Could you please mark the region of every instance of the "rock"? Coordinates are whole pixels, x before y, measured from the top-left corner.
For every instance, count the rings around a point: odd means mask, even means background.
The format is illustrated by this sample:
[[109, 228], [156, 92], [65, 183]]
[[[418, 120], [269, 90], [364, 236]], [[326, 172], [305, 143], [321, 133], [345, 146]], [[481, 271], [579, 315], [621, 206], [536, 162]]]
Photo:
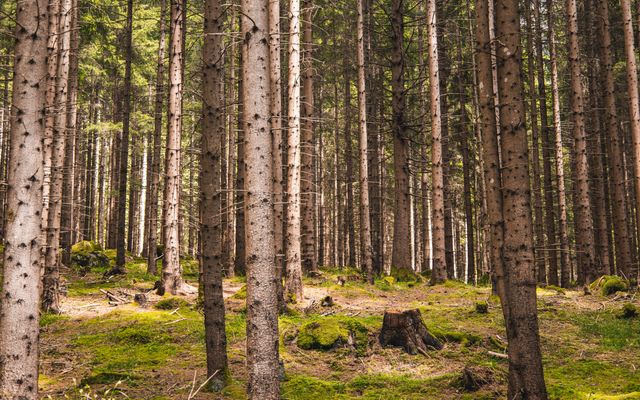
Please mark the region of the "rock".
[[439, 350], [443, 347], [442, 343], [429, 333], [422, 319], [420, 311], [417, 309], [402, 311], [388, 311], [384, 313], [383, 325], [379, 338], [382, 346], [394, 346], [401, 347], [408, 353], [414, 355], [418, 353], [425, 354], [429, 350]]
[[134, 299], [134, 301], [137, 303], [142, 307], [147, 307], [148, 303], [148, 299], [146, 295], [143, 293], [142, 293], [135, 294]]
[[334, 301], [331, 296], [327, 295], [322, 299], [321, 304], [322, 307], [331, 307], [335, 305]]

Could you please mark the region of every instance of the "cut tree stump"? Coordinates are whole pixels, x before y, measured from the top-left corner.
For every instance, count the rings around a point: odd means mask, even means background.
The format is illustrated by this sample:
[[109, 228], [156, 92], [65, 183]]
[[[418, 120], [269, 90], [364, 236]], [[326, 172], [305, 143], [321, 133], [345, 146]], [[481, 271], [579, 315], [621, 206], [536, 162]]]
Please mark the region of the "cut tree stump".
[[394, 346], [401, 347], [408, 353], [414, 355], [418, 353], [425, 354], [429, 350], [440, 350], [444, 346], [432, 335], [428, 331], [422, 320], [420, 311], [417, 309], [403, 311], [386, 311], [384, 315], [383, 324], [379, 339], [382, 346]]

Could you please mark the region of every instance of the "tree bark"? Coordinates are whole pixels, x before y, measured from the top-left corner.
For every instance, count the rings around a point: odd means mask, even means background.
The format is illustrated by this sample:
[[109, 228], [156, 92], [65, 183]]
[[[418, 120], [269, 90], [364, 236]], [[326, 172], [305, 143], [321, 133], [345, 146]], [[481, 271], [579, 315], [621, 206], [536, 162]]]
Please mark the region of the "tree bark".
[[611, 193], [611, 207], [613, 214], [613, 224], [617, 272], [628, 276], [631, 269], [632, 263], [629, 235], [626, 218], [627, 203], [625, 189], [625, 179], [623, 167], [623, 161], [622, 146], [619, 128], [615, 95], [615, 87], [613, 71], [612, 40], [610, 32], [608, 4], [607, 0], [597, 0], [599, 15], [597, 19], [599, 28], [598, 35], [600, 39], [600, 69], [605, 112], [605, 121], [607, 134], [606, 147], [608, 159]]
[[395, 199], [393, 235], [392, 266], [399, 269], [412, 271], [411, 256], [410, 215], [410, 208], [409, 178], [410, 174], [409, 157], [409, 146], [407, 131], [405, 111], [406, 105], [405, 79], [404, 74], [406, 60], [404, 52], [404, 0], [393, 0], [391, 6], [392, 51], [391, 58], [392, 78], [391, 76], [392, 96], [393, 166], [395, 181]]
[[161, 285], [163, 290], [172, 294], [176, 294], [184, 288], [180, 258], [179, 213], [180, 195], [180, 173], [182, 114], [181, 110], [183, 85], [182, 78], [182, 64], [183, 51], [182, 47], [183, 25], [182, 13], [185, 11], [180, 0], [171, 0], [170, 43], [169, 47], [170, 57], [169, 72], [168, 129], [165, 158], [165, 189], [163, 205], [164, 209], [165, 225], [163, 241], [164, 245], [164, 255], [162, 269]]
[[64, 0], [60, 7], [60, 26], [61, 32], [58, 38], [60, 54], [58, 58], [58, 66], [56, 78], [56, 93], [55, 104], [58, 111], [55, 116], [53, 135], [51, 173], [51, 183], [49, 199], [49, 210], [47, 228], [47, 248], [45, 252], [45, 265], [43, 281], [43, 292], [42, 307], [44, 311], [59, 312], [59, 269], [60, 225], [61, 219], [63, 175], [65, 153], [66, 131], [66, 107], [68, 95], [69, 60], [69, 50], [71, 34], [71, 16], [72, 0]]
[[301, 134], [300, 109], [301, 105], [300, 90], [301, 73], [300, 68], [300, 0], [290, 0], [289, 7], [289, 43], [288, 54], [289, 60], [288, 83], [288, 156], [287, 207], [286, 248], [287, 261], [286, 282], [285, 289], [290, 300], [301, 301], [303, 297], [301, 247]]
[[[567, 211], [565, 187], [564, 174], [564, 158], [562, 142], [562, 133], [560, 109], [560, 97], [558, 85], [558, 73], [556, 51], [553, 4], [553, 0], [547, 0], [548, 20], [548, 33], [549, 49], [551, 69], [551, 76], [553, 111], [555, 138], [555, 153], [557, 184], [557, 191], [559, 214], [559, 223], [560, 245], [559, 247], [561, 263], [560, 268], [560, 285], [566, 288], [570, 282], [571, 261], [569, 251], [568, 231], [567, 222]], [[557, 282], [557, 277], [551, 275], [550, 271], [549, 282], [551, 285]]]
[[225, 327], [225, 312], [222, 281], [224, 268], [222, 256], [223, 246], [222, 236], [224, 227], [222, 223], [222, 197], [227, 195], [220, 190], [222, 181], [222, 144], [225, 139], [224, 102], [223, 80], [224, 76], [224, 58], [220, 57], [224, 53], [223, 32], [223, 7], [219, 0], [207, 0], [205, 4], [204, 16], [203, 73], [203, 109], [201, 151], [200, 196], [200, 220], [202, 279], [204, 299], [203, 303], [205, 324], [205, 337], [207, 360], [207, 376], [215, 375], [210, 385], [219, 390], [226, 380], [227, 370], [226, 338]]
[[[243, 105], [245, 113], [253, 118], [247, 118], [244, 126], [246, 145], [246, 190], [245, 213], [247, 230], [246, 235], [247, 269], [247, 342], [248, 393], [251, 400], [274, 400], [280, 398], [279, 382], [278, 329], [278, 304], [276, 283], [275, 248], [273, 228], [274, 218], [272, 189], [273, 183], [272, 163], [263, 161], [273, 159], [269, 119], [271, 114], [270, 105], [270, 88], [268, 34], [268, 0], [242, 0], [242, 29], [244, 61], [243, 66]], [[292, 10], [297, 17], [298, 10], [294, 3]]]
[[372, 284], [374, 279], [372, 264], [372, 249], [371, 238], [370, 217], [368, 169], [368, 143], [367, 120], [367, 104], [365, 70], [364, 33], [364, 21], [363, 2], [366, 0], [357, 0], [357, 51], [358, 73], [358, 98], [359, 120], [359, 130], [360, 198], [360, 232], [361, 258], [362, 269], [367, 275], [368, 282]]
[[574, 185], [574, 202], [573, 206], [576, 242], [577, 264], [577, 280], [580, 285], [595, 280], [598, 268], [595, 264], [593, 222], [591, 212], [589, 173], [584, 115], [584, 92], [582, 84], [580, 66], [580, 50], [578, 40], [578, 29], [576, 0], [566, 0], [566, 15], [568, 22], [568, 49], [569, 65], [571, 73], [571, 93], [570, 98], [573, 127], [573, 166], [572, 170]]
[[518, 6], [518, 0], [506, 0], [495, 9], [496, 35], [500, 40], [497, 46], [497, 78], [500, 99], [505, 99], [500, 108], [500, 123], [502, 159], [502, 172], [504, 235], [503, 256], [504, 264], [509, 266], [506, 277], [506, 303], [509, 309], [505, 316], [507, 329], [509, 361], [508, 398], [547, 399], [547, 395], [544, 381], [537, 315], [533, 239], [529, 184], [528, 148], [521, 71], [522, 56]]
[[427, 0], [427, 18], [429, 49], [429, 72], [432, 147], [431, 151], [432, 161], [432, 256], [433, 267], [431, 279], [431, 283], [440, 283], [447, 279], [447, 273], [445, 257], [444, 207], [442, 136], [440, 90], [440, 80], [436, 10], [436, 0]]
[[9, 155], [7, 205], [11, 213], [6, 222], [6, 233], [4, 237], [3, 292], [0, 301], [0, 390], [4, 399], [38, 400], [39, 311], [41, 252], [42, 243], [41, 224], [43, 171], [42, 167], [43, 159], [42, 143], [45, 127], [45, 120], [47, 65], [47, 9], [36, 2], [22, 2], [17, 4], [13, 75], [13, 88]]

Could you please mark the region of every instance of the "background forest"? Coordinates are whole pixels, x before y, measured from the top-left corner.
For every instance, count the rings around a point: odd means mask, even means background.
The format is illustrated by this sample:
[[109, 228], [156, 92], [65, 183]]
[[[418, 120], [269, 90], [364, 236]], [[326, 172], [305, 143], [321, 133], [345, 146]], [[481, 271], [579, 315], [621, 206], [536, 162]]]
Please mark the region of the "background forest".
[[640, 327], [638, 289], [640, 233], [640, 109], [636, 60], [640, 37], [640, 1], [392, 0], [242, 0], [190, 2], [186, 0], [48, 0], [46, 9], [37, 1], [7, 0], [0, 5], [0, 234], [4, 239], [3, 296], [0, 306], [0, 399], [70, 398], [205, 399], [424, 399], [640, 399]]

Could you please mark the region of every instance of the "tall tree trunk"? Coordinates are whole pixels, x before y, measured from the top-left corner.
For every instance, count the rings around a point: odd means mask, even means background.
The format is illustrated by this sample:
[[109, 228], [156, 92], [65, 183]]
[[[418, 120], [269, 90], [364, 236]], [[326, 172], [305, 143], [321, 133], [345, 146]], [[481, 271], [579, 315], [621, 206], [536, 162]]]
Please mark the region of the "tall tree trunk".
[[531, 149], [532, 181], [534, 220], [534, 238], [535, 252], [536, 276], [539, 283], [546, 283], [546, 268], [544, 254], [545, 243], [544, 237], [542, 198], [540, 179], [539, 137], [535, 74], [535, 55], [533, 41], [533, 23], [531, 15], [530, 4], [524, 4], [526, 23], [527, 74], [529, 102], [529, 115], [531, 123]]
[[60, 25], [61, 33], [58, 38], [60, 54], [58, 58], [58, 69], [56, 79], [56, 97], [55, 101], [56, 107], [59, 111], [55, 116], [53, 135], [51, 173], [50, 200], [47, 229], [47, 248], [45, 254], [45, 267], [43, 281], [43, 293], [42, 306], [44, 311], [59, 312], [59, 270], [60, 224], [61, 220], [63, 176], [65, 152], [66, 131], [66, 108], [68, 93], [69, 61], [69, 50], [71, 34], [71, 18], [72, 0], [64, 0], [60, 7]]
[[274, 204], [274, 236], [275, 240], [278, 301], [282, 311], [284, 304], [284, 296], [283, 279], [285, 264], [284, 229], [284, 197], [283, 193], [284, 179], [283, 151], [282, 112], [281, 67], [280, 56], [281, 47], [280, 20], [280, 0], [269, 0], [269, 45], [270, 101], [270, 122], [272, 138], [273, 158], [273, 182]]
[[391, 79], [392, 93], [392, 103], [393, 159], [395, 183], [395, 199], [392, 262], [392, 267], [411, 271], [410, 203], [409, 182], [410, 171], [409, 162], [409, 144], [407, 134], [405, 111], [406, 104], [404, 74], [405, 65], [404, 42], [404, 20], [403, 15], [404, 9], [403, 0], [393, 0], [391, 6], [392, 51], [391, 58], [392, 75]]
[[73, 196], [74, 188], [74, 174], [76, 146], [77, 103], [78, 93], [78, 71], [79, 25], [79, 15], [77, 1], [72, 1], [71, 10], [71, 29], [69, 51], [69, 66], [68, 99], [64, 112], [66, 112], [66, 126], [65, 157], [63, 175], [61, 222], [61, 231], [60, 244], [62, 251], [62, 264], [69, 266], [71, 262], [71, 254], [72, 236], [74, 221], [74, 200]]
[[445, 257], [444, 207], [444, 188], [442, 142], [442, 133], [439, 59], [438, 54], [438, 43], [436, 9], [436, 0], [428, 0], [427, 7], [429, 54], [430, 109], [431, 113], [432, 157], [432, 254], [433, 269], [431, 280], [434, 283], [442, 282], [447, 279], [447, 273]]
[[117, 189], [117, 231], [116, 235], [117, 245], [117, 254], [115, 267], [110, 273], [117, 274], [121, 274], [125, 273], [125, 259], [126, 223], [125, 225], [128, 173], [129, 143], [131, 104], [131, 74], [132, 52], [132, 40], [133, 0], [128, 0], [127, 5], [127, 17], [125, 39], [125, 69], [123, 95], [123, 126], [120, 146], [119, 151], [119, 171]]
[[600, 65], [602, 88], [604, 97], [605, 119], [607, 134], [606, 146], [610, 177], [609, 184], [611, 188], [614, 238], [615, 242], [616, 266], [617, 272], [628, 276], [631, 269], [632, 263], [629, 235], [626, 218], [627, 204], [625, 190], [625, 179], [623, 167], [623, 159], [621, 138], [619, 128], [615, 95], [615, 87], [613, 71], [612, 42], [610, 31], [608, 5], [607, 0], [597, 0], [599, 15], [597, 19], [599, 28], [598, 35], [600, 39]]
[[221, 56], [224, 50], [223, 37], [223, 8], [219, 0], [209, 0], [205, 2], [204, 20], [203, 69], [203, 109], [201, 151], [200, 196], [200, 219], [202, 279], [204, 299], [205, 337], [207, 360], [207, 376], [215, 375], [210, 385], [219, 390], [227, 375], [226, 336], [225, 329], [225, 312], [222, 283], [224, 266], [222, 257], [223, 247], [222, 235], [223, 231], [221, 205], [224, 194], [220, 189], [222, 181], [222, 143], [225, 139], [224, 100], [223, 78], [224, 74], [224, 60]]
[[[225, 245], [223, 249], [223, 260], [225, 267], [225, 272], [227, 276], [235, 276], [235, 262], [234, 258], [235, 252], [235, 211], [236, 207], [235, 200], [235, 181], [237, 174], [237, 155], [236, 130], [238, 129], [235, 111], [240, 110], [237, 106], [236, 91], [237, 78], [236, 71], [236, 65], [237, 45], [236, 41], [231, 38], [231, 44], [229, 48], [228, 88], [227, 93], [227, 104], [226, 108], [227, 112], [228, 145], [227, 192], [227, 209], [222, 211], [227, 212], [227, 225], [225, 228]], [[236, 29], [237, 15], [237, 8], [234, 6], [229, 22], [232, 29]], [[281, 248], [279, 252], [282, 264], [284, 257], [282, 254], [284, 250]], [[277, 218], [277, 210], [278, 204], [274, 192], [274, 198]], [[280, 242], [276, 239], [277, 244], [283, 241], [281, 232], [281, 238]], [[279, 201], [283, 202], [282, 194]], [[276, 167], [274, 164], [274, 175]], [[282, 220], [282, 211], [280, 217]]]
[[358, 98], [359, 120], [359, 150], [360, 178], [359, 182], [360, 186], [360, 238], [362, 271], [366, 272], [369, 283], [373, 284], [372, 252], [370, 218], [368, 170], [368, 143], [367, 120], [367, 105], [365, 71], [364, 32], [364, 19], [363, 2], [366, 0], [357, 0], [357, 51], [358, 73]]
[[353, 161], [353, 155], [351, 131], [351, 124], [352, 120], [351, 109], [351, 83], [350, 64], [346, 54], [347, 48], [345, 45], [343, 61], [344, 77], [344, 95], [343, 99], [344, 113], [344, 128], [343, 132], [344, 136], [345, 148], [344, 154], [346, 167], [345, 171], [346, 175], [345, 179], [346, 191], [346, 204], [344, 220], [344, 232], [348, 240], [346, 240], [348, 255], [346, 264], [351, 267], [356, 267], [356, 248], [354, 205], [354, 199], [353, 178], [354, 174]]
[[7, 175], [8, 181], [7, 205], [12, 214], [6, 221], [6, 233], [4, 237], [3, 292], [0, 301], [0, 391], [3, 398], [33, 400], [38, 398], [39, 313], [41, 238], [41, 225], [43, 168], [43, 154], [41, 148], [44, 134], [46, 86], [47, 72], [47, 9], [36, 2], [23, 2], [17, 6], [14, 56], [10, 151]]
[[156, 261], [157, 253], [158, 207], [158, 191], [160, 180], [160, 167], [163, 105], [164, 91], [164, 75], [166, 12], [167, 0], [160, 0], [160, 15], [159, 30], [160, 36], [158, 50], [155, 89], [154, 120], [153, 146], [152, 161], [150, 165], [148, 178], [149, 186], [147, 197], [147, 211], [146, 213], [148, 221], [147, 234], [147, 272], [151, 274], [157, 274], [157, 265]]
[[538, 328], [532, 230], [532, 221], [529, 186], [530, 181], [527, 150], [528, 146], [522, 83], [520, 68], [522, 59], [518, 6], [518, 0], [506, 0], [495, 9], [496, 37], [501, 38], [497, 46], [497, 75], [499, 98], [510, 100], [500, 105], [500, 125], [502, 152], [502, 172], [504, 235], [503, 256], [504, 264], [509, 266], [506, 277], [506, 303], [509, 310], [505, 315], [507, 329], [509, 361], [508, 399], [521, 398], [547, 400], [547, 395], [544, 380]]
[[[244, 126], [246, 144], [246, 194], [245, 211], [247, 231], [246, 236], [247, 268], [247, 343], [248, 395], [251, 400], [275, 400], [280, 398], [279, 382], [278, 329], [278, 304], [276, 283], [275, 248], [273, 228], [274, 218], [272, 189], [273, 185], [272, 163], [263, 161], [273, 159], [269, 119], [271, 114], [270, 105], [270, 88], [268, 34], [269, 30], [267, 1], [242, 0], [242, 29], [244, 61], [243, 68], [243, 105], [246, 115], [252, 116]], [[294, 3], [292, 10], [297, 17], [298, 10]], [[296, 20], [294, 32], [298, 29]]]
[[292, 301], [301, 301], [303, 297], [301, 251], [301, 163], [301, 134], [300, 109], [301, 105], [300, 92], [301, 73], [300, 68], [300, 0], [290, 0], [289, 7], [289, 45], [288, 54], [289, 60], [288, 83], [288, 151], [287, 210], [286, 247], [287, 268], [286, 275], [286, 290], [288, 298]]
[[[548, 122], [548, 114], [546, 88], [544, 55], [542, 44], [542, 30], [541, 25], [542, 17], [540, 13], [540, 5], [539, 0], [533, 0], [534, 7], [535, 27], [536, 31], [535, 36], [535, 44], [537, 63], [537, 72], [538, 94], [541, 124], [540, 129], [542, 136], [545, 212], [545, 223], [547, 242], [546, 256], [548, 260], [548, 271], [544, 283], [548, 283], [554, 285], [558, 285], [558, 240], [556, 232], [556, 214], [554, 205], [552, 167], [553, 160], [551, 138], [551, 132]], [[537, 281], [541, 282], [540, 274]]]
[[180, 260], [179, 210], [180, 200], [180, 161], [181, 157], [182, 103], [183, 81], [182, 77], [183, 39], [183, 20], [182, 15], [185, 11], [180, 0], [171, 0], [170, 41], [169, 49], [170, 55], [169, 74], [168, 129], [165, 158], [165, 180], [163, 210], [166, 217], [163, 241], [164, 245], [164, 254], [161, 281], [161, 291], [176, 294], [187, 288], [183, 281]]
[[[235, 186], [236, 197], [235, 198], [235, 248], [234, 271], [235, 275], [246, 275], [246, 269], [245, 232], [245, 216], [244, 212], [245, 194], [245, 142], [244, 129], [242, 129], [244, 118], [244, 99], [242, 99], [243, 83], [242, 76], [238, 81], [238, 108], [237, 115], [238, 121], [237, 126], [241, 129], [238, 129], [237, 146], [237, 158], [236, 156], [237, 172]], [[240, 52], [239, 65], [241, 71], [244, 64], [244, 54]]]
[[[547, 0], [548, 20], [548, 35], [551, 72], [552, 97], [553, 105], [553, 113], [555, 136], [555, 153], [557, 184], [557, 191], [559, 214], [559, 224], [560, 244], [559, 248], [561, 261], [560, 270], [560, 284], [564, 287], [568, 286], [570, 282], [571, 261], [570, 257], [569, 248], [567, 220], [567, 211], [565, 187], [564, 174], [564, 158], [562, 142], [562, 133], [560, 109], [560, 100], [556, 51], [553, 4], [553, 0]], [[551, 275], [550, 271], [549, 283], [552, 284], [557, 281], [557, 277]]]
[[314, 149], [314, 93], [313, 62], [312, 58], [313, 54], [312, 18], [313, 12], [313, 0], [304, 0], [302, 5], [303, 35], [302, 42], [303, 46], [302, 53], [302, 96], [300, 113], [301, 123], [301, 192], [300, 196], [301, 210], [301, 260], [303, 271], [308, 272], [317, 270], [316, 249], [316, 242], [314, 232], [314, 213], [313, 200], [315, 196], [313, 173]]
[[578, 273], [577, 278], [579, 285], [594, 280], [598, 268], [595, 264], [593, 222], [591, 213], [589, 173], [584, 115], [584, 95], [580, 67], [580, 50], [578, 40], [578, 29], [576, 0], [566, 0], [566, 15], [568, 22], [568, 32], [569, 36], [568, 45], [569, 66], [571, 73], [571, 94], [570, 99], [572, 115], [574, 144], [573, 149], [573, 159], [574, 203], [573, 208], [574, 216]]
[[[633, 154], [635, 161], [633, 164], [635, 196], [635, 206], [636, 210], [640, 210], [640, 101], [638, 87], [638, 73], [634, 43], [634, 37], [632, 19], [631, 4], [630, 0], [620, 0], [622, 11], [624, 38], [624, 46], [626, 59], [627, 73], [627, 81], [629, 109], [631, 124], [631, 133], [633, 149]], [[634, 281], [638, 280], [638, 268], [635, 266], [634, 270], [629, 271], [628, 278]], [[636, 228], [640, 230], [640, 212], [636, 212]]]

